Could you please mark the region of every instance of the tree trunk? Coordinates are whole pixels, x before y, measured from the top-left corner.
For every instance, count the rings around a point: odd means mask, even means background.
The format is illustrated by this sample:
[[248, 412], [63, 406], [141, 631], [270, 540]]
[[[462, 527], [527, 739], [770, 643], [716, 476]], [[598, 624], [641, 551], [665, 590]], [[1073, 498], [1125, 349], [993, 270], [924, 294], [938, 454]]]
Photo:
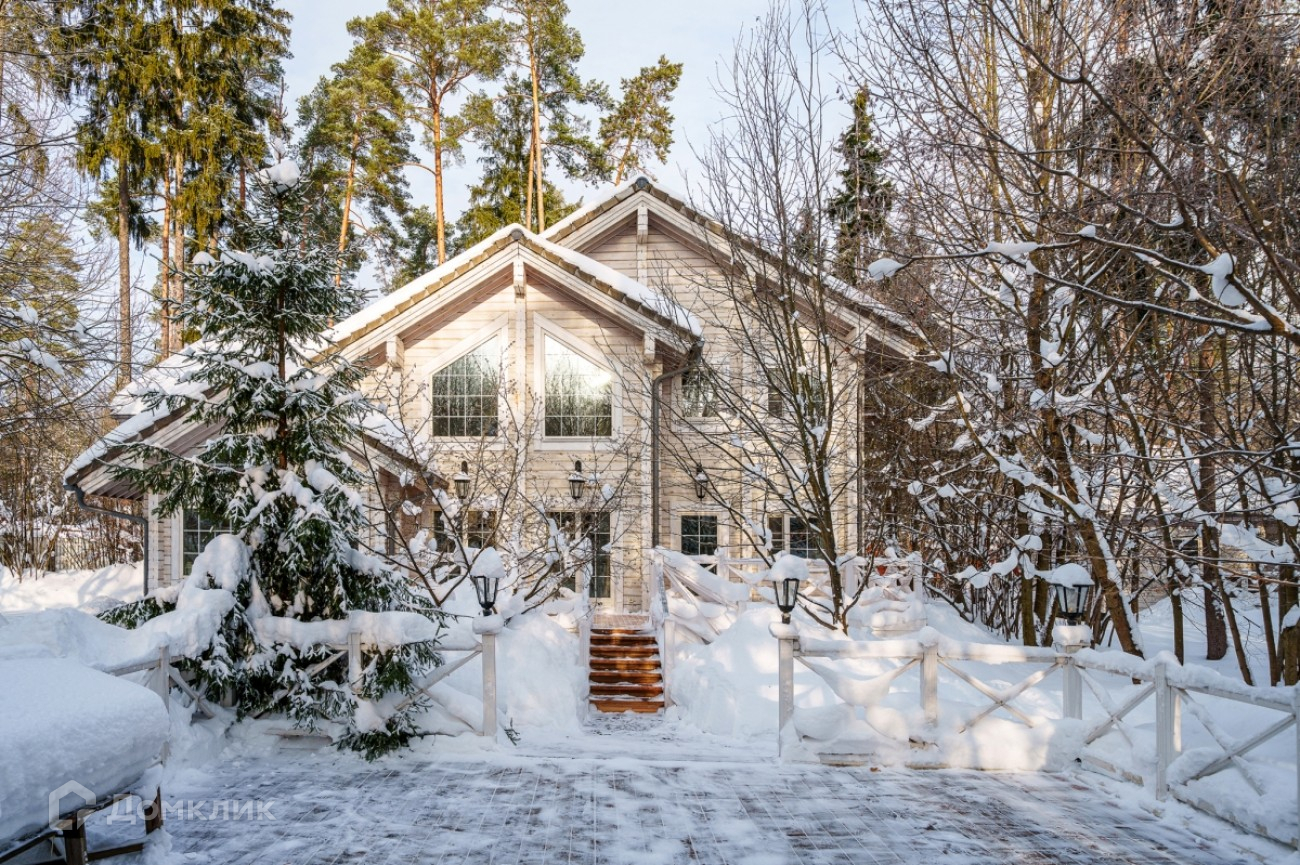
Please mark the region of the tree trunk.
[[[180, 206], [182, 190], [183, 166], [183, 158], [178, 151], [173, 158], [174, 183], [173, 187], [174, 199], [172, 209], [173, 226], [172, 231], [172, 260], [175, 271], [172, 283], [172, 305], [183, 303], [185, 294], [184, 289], [183, 273], [185, 265], [184, 254], [184, 224]], [[171, 332], [172, 342], [171, 351], [179, 351], [183, 343], [183, 334], [179, 327], [174, 327]]]
[[533, 45], [530, 40], [530, 61], [533, 111], [532, 124], [533, 151], [535, 166], [533, 172], [536, 186], [537, 232], [545, 231], [544, 181], [540, 112], [540, 93], [538, 59], [535, 53]]
[[343, 264], [343, 255], [346, 251], [348, 245], [350, 222], [350, 213], [353, 197], [356, 163], [357, 136], [354, 132], [353, 141], [353, 147], [350, 153], [349, 165], [345, 187], [345, 192], [338, 245], [339, 259], [337, 266], [335, 278], [336, 286], [341, 284]]
[[163, 179], [163, 213], [161, 229], [161, 317], [160, 356], [165, 359], [171, 352], [171, 336], [173, 311], [171, 303], [171, 261], [170, 238], [171, 204], [170, 175], [164, 170]]
[[443, 163], [443, 148], [441, 132], [441, 114], [440, 105], [432, 105], [434, 175], [435, 185], [436, 235], [438, 264], [446, 262], [446, 241], [444, 200]]
[[118, 389], [122, 388], [131, 380], [133, 361], [130, 259], [129, 249], [130, 233], [129, 219], [130, 213], [129, 179], [126, 167], [119, 163], [117, 180], [118, 190], [118, 231], [119, 253], [118, 261], [119, 273], [119, 367], [117, 379]]
[[[1196, 390], [1198, 399], [1200, 444], [1196, 487], [1198, 506], [1203, 513], [1212, 515], [1217, 512], [1217, 462], [1215, 456], [1206, 452], [1213, 446], [1215, 429], [1214, 384], [1215, 357], [1207, 335], [1202, 337], [1205, 341], [1197, 354], [1196, 377]], [[1203, 595], [1205, 607], [1206, 660], [1220, 660], [1226, 655], [1228, 647], [1226, 622], [1217, 592], [1222, 583], [1218, 562], [1220, 553], [1217, 528], [1202, 524], [1201, 529], [1201, 568], [1204, 587]]]

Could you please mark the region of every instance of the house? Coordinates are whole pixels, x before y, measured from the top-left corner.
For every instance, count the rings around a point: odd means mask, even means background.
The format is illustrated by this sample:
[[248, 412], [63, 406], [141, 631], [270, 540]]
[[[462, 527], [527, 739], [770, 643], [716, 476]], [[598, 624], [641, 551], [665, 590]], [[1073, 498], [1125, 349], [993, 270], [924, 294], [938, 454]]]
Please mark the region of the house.
[[[389, 421], [360, 435], [356, 453], [372, 469], [366, 499], [375, 514], [372, 548], [406, 556], [412, 543], [455, 531], [471, 545], [518, 543], [529, 511], [533, 535], [550, 533], [532, 551], [555, 574], [553, 535], [587, 537], [584, 583], [593, 603], [615, 613], [646, 610], [648, 553], [655, 543], [701, 557], [729, 548], [736, 555], [751, 555], [757, 534], [773, 548], [799, 549], [810, 528], [746, 485], [744, 475], [757, 469], [726, 454], [727, 416], [709, 405], [719, 383], [755, 374], [753, 351], [737, 342], [738, 310], [728, 274], [759, 272], [774, 259], [762, 250], [726, 235], [721, 225], [645, 178], [637, 178], [587, 205], [539, 235], [511, 225], [335, 326], [331, 350], [372, 369], [366, 386], [374, 400], [390, 403]], [[182, 453], [212, 434], [166, 412], [137, 413], [69, 467], [67, 483], [84, 494], [137, 499], [142, 496], [105, 469], [125, 441], [148, 440]], [[849, 358], [838, 369], [902, 362], [916, 351], [908, 325], [865, 295], [838, 284], [834, 309], [818, 326], [835, 331]], [[160, 518], [148, 498], [148, 567], [150, 585], [165, 586], [183, 577], [208, 538], [222, 529], [193, 513]], [[863, 436], [859, 402], [850, 391], [836, 432], [843, 479], [855, 474], [853, 455]], [[855, 523], [861, 505], [848, 482], [834, 503], [833, 529], [850, 549], [863, 543]], [[771, 429], [784, 425], [781, 389], [769, 376], [766, 393], [743, 387], [727, 391], [771, 414]], [[422, 486], [406, 463], [417, 458], [397, 440], [413, 427], [433, 449], [435, 465]], [[449, 496], [463, 486], [452, 526]], [[578, 581], [561, 573], [561, 581], [576, 589]]]

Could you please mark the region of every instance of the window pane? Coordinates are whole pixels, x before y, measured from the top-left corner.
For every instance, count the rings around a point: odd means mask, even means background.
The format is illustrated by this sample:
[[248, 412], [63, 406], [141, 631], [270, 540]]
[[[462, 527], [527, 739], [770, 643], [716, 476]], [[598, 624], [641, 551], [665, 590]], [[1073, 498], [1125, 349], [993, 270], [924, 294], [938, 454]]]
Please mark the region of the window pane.
[[794, 517], [789, 517], [789, 524], [790, 552], [794, 555], [808, 559], [815, 558], [817, 554], [812, 534], [802, 520]]
[[557, 340], [547, 336], [544, 340], [545, 368], [545, 410], [544, 434], [549, 437], [608, 437], [612, 435], [612, 415], [613, 381], [610, 372], [592, 363]]
[[716, 384], [711, 373], [706, 370], [691, 370], [684, 374], [682, 380], [682, 389], [683, 403], [681, 410], [685, 417], [713, 417], [718, 415], [717, 406]]
[[190, 511], [184, 511], [182, 519], [182, 576], [188, 576], [191, 572], [194, 561], [212, 538], [219, 534], [228, 533], [232, 527], [226, 520], [216, 521], [208, 520], [197, 513]]
[[785, 518], [782, 516], [769, 516], [767, 522], [767, 527], [770, 534], [770, 551], [775, 552], [785, 549], [785, 535], [784, 526]]
[[432, 380], [431, 393], [433, 435], [444, 437], [478, 437], [495, 435], [497, 427], [500, 355], [495, 337], [435, 373]]
[[716, 553], [718, 545], [718, 519], [716, 515], [687, 515], [681, 517], [681, 552], [687, 555], [711, 556]]

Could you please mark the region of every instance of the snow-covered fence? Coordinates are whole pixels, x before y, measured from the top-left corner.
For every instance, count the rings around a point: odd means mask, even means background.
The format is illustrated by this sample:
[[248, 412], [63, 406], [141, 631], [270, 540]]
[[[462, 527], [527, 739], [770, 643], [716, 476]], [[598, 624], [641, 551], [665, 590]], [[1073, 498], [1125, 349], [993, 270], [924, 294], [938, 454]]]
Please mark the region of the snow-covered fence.
[[184, 677], [179, 669], [175, 666], [168, 646], [164, 644], [158, 648], [156, 656], [150, 659], [128, 664], [104, 668], [102, 672], [121, 677], [131, 676], [142, 673], [147, 673], [142, 682], [161, 697], [164, 706], [170, 711], [170, 698], [172, 685], [176, 686], [192, 700], [196, 712], [201, 714], [206, 718], [214, 718], [214, 713], [202, 696]]
[[[394, 611], [375, 613], [355, 611], [346, 619], [307, 623], [267, 616], [257, 622], [264, 638], [274, 642], [288, 642], [299, 648], [325, 648], [331, 653], [306, 671], [308, 681], [314, 680], [328, 668], [346, 658], [349, 682], [356, 694], [365, 671], [365, 651], [386, 650], [413, 643], [436, 641], [438, 654], [458, 655], [455, 659], [436, 668], [415, 684], [415, 691], [397, 703], [391, 711], [402, 711], [422, 697], [432, 700], [484, 737], [495, 739], [497, 732], [497, 685], [496, 640], [504, 624], [499, 616], [479, 617], [474, 620], [473, 633], [450, 636], [440, 633], [432, 621], [418, 613]], [[432, 691], [434, 687], [476, 658], [481, 658], [482, 680], [482, 711], [480, 719], [467, 706], [455, 701], [448, 702], [450, 695]], [[292, 694], [289, 690], [277, 693], [275, 703]]]
[[[786, 755], [799, 751], [832, 761], [858, 756], [902, 762], [915, 767], [961, 766], [979, 769], [1055, 769], [1076, 758], [1087, 768], [1148, 787], [1160, 799], [1172, 797], [1262, 835], [1300, 848], [1300, 688], [1250, 687], [1204, 668], [1184, 667], [1167, 653], [1148, 661], [1115, 652], [1076, 651], [954, 641], [927, 627], [911, 639], [856, 641], [801, 637], [792, 625], [770, 627], [778, 642], [779, 746]], [[842, 703], [830, 706], [795, 706], [795, 661], [815, 673]], [[904, 676], [916, 670], [916, 690], [909, 708]], [[1047, 688], [1061, 671], [1060, 691]], [[863, 675], [864, 666], [888, 669]]]

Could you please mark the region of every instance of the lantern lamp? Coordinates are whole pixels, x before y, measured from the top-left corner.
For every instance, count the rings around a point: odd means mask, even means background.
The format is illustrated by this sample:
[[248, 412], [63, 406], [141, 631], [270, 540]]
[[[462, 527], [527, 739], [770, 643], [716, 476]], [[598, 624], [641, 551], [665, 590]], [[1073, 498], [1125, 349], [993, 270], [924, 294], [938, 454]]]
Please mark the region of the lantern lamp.
[[496, 603], [501, 577], [484, 574], [472, 574], [471, 578], [478, 602], [485, 616], [490, 616]]
[[582, 464], [580, 460], [575, 460], [574, 468], [568, 479], [571, 497], [574, 501], [578, 501], [583, 498], [587, 481], [582, 469]]
[[702, 501], [707, 497], [709, 478], [701, 464], [697, 462], [695, 468], [695, 473], [693, 477], [697, 499]]
[[1094, 586], [1091, 576], [1085, 568], [1077, 564], [1066, 564], [1055, 569], [1047, 576], [1055, 595], [1059, 611], [1069, 625], [1076, 625], [1080, 623], [1088, 607], [1091, 592]]
[[460, 499], [464, 499], [469, 495], [470, 485], [470, 477], [468, 473], [468, 466], [467, 461], [462, 460], [460, 471], [455, 474], [452, 478], [456, 494]]
[[796, 577], [786, 577], [782, 579], [772, 580], [775, 592], [776, 603], [782, 615], [783, 624], [789, 624], [791, 614], [797, 604], [800, 580]]

